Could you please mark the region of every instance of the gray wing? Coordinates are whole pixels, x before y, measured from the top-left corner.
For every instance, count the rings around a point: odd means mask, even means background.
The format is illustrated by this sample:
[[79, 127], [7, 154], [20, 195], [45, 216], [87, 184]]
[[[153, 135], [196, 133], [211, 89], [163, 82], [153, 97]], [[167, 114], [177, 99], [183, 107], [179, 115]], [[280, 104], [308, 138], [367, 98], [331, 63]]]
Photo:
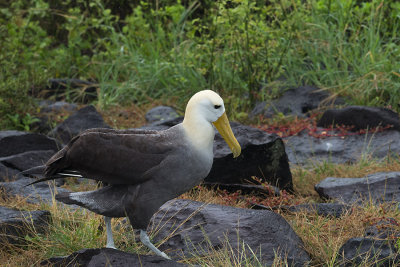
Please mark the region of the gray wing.
[[122, 131], [106, 129], [91, 129], [72, 139], [70, 143], [56, 154], [46, 163], [45, 176], [49, 179], [59, 173], [66, 171], [72, 171], [81, 174], [83, 177], [93, 179], [111, 184], [137, 184], [142, 182], [149, 178], [148, 173], [173, 154], [179, 144], [179, 136], [174, 135], [173, 131], [164, 131], [160, 132], [141, 130], [126, 130]]

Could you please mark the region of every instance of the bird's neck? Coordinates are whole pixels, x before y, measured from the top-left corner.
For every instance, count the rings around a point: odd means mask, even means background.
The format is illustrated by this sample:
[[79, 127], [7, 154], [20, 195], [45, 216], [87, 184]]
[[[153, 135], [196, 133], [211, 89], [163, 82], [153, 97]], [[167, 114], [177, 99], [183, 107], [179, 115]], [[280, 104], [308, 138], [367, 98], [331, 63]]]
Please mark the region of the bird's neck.
[[198, 149], [207, 153], [212, 153], [214, 136], [215, 134], [212, 124], [200, 116], [196, 116], [196, 114], [186, 114], [182, 124], [186, 134], [191, 143]]

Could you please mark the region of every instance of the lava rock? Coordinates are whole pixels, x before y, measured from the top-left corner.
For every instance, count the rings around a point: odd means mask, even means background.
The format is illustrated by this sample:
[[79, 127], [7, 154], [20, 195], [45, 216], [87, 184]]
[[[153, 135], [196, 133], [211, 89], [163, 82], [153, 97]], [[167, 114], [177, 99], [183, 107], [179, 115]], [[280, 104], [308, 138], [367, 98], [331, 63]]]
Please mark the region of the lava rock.
[[74, 253], [67, 257], [58, 257], [49, 259], [42, 262], [41, 265], [50, 265], [55, 267], [74, 266], [90, 267], [101, 266], [126, 267], [126, 266], [135, 267], [147, 266], [150, 267], [157, 265], [157, 266], [168, 267], [189, 266], [184, 264], [178, 263], [158, 256], [133, 254], [114, 249], [107, 248], [84, 249]]
[[400, 254], [397, 253], [397, 249], [395, 246], [395, 242], [386, 240], [378, 240], [370, 238], [357, 237], [350, 239], [339, 249], [337, 263], [336, 261], [335, 266], [394, 266], [398, 266], [400, 263]]
[[315, 186], [315, 189], [322, 198], [335, 199], [347, 203], [359, 203], [360, 201], [367, 200], [376, 203], [386, 201], [400, 201], [400, 172], [380, 172], [361, 178], [342, 178], [330, 177], [326, 178]]
[[394, 154], [397, 157], [400, 153], [400, 132], [395, 130], [385, 130], [387, 131], [359, 135], [335, 136], [331, 137], [315, 138], [304, 131], [295, 136], [291, 136], [285, 139], [286, 151], [290, 162], [294, 164], [306, 164], [315, 161], [325, 161], [333, 163], [354, 163], [366, 156], [370, 156], [374, 158], [381, 159]]
[[45, 164], [48, 160], [56, 151], [52, 150], [39, 150], [35, 151], [29, 151], [14, 155], [6, 157], [2, 157], [0, 158], [0, 162], [7, 166], [20, 171], [26, 170], [33, 167], [39, 166]]
[[6, 244], [11, 244], [15, 245], [24, 243], [24, 238], [27, 234], [31, 233], [33, 228], [37, 233], [44, 233], [48, 228], [48, 226], [51, 220], [51, 216], [49, 211], [20, 211], [0, 206], [0, 242], [5, 245]]
[[365, 237], [375, 238], [382, 239], [396, 239], [400, 238], [400, 227], [399, 229], [400, 224], [393, 218], [383, 218], [367, 228], [365, 232]]
[[306, 116], [308, 112], [318, 108], [323, 105], [330, 104], [339, 105], [344, 104], [343, 99], [336, 98], [333, 102], [329, 103], [323, 103], [323, 101], [329, 99], [331, 95], [325, 91], [323, 91], [316, 87], [312, 86], [299, 86], [301, 87], [291, 88], [285, 91], [282, 96], [278, 100], [272, 101], [269, 103], [265, 102], [257, 103], [255, 107], [248, 117], [253, 118], [261, 113], [265, 117], [270, 117], [278, 113], [282, 113], [285, 115], [292, 115], [302, 117]]
[[64, 188], [56, 187], [50, 182], [43, 182], [28, 186], [27, 185], [35, 181], [35, 179], [27, 178], [22, 178], [16, 181], [8, 182], [0, 182], [0, 190], [3, 190], [7, 195], [14, 196], [20, 196], [26, 198], [28, 203], [35, 203], [46, 202], [51, 204], [53, 200], [53, 196], [55, 192], [59, 193], [66, 192], [70, 192]]
[[395, 130], [400, 130], [400, 123], [399, 114], [389, 109], [385, 108], [372, 107], [360, 106], [350, 106], [342, 109], [332, 109], [326, 110], [318, 122], [316, 126], [323, 127], [329, 127], [334, 124], [337, 125], [354, 126], [351, 130], [357, 131], [361, 129], [368, 129], [380, 126], [384, 127], [392, 125]]
[[158, 131], [165, 130], [182, 122], [183, 121], [183, 117], [182, 116], [176, 118], [162, 121], [158, 121], [151, 123], [151, 124], [140, 127], [139, 129], [154, 130]]
[[285, 210], [291, 212], [297, 212], [304, 211], [322, 216], [329, 216], [338, 218], [352, 210], [351, 209], [351, 206], [345, 204], [337, 203], [313, 203], [311, 204], [303, 204], [292, 206], [279, 206], [280, 209]]
[[64, 101], [55, 101], [47, 100], [43, 100], [39, 102], [40, 112], [43, 113], [48, 113], [50, 112], [55, 113], [59, 113], [65, 111], [70, 111], [68, 112], [75, 111], [79, 108], [78, 107], [77, 105], [72, 103], [68, 103]]
[[18, 174], [19, 172], [18, 170], [11, 168], [8, 167], [1, 163], [0, 164], [0, 182], [12, 180], [19, 178]]
[[43, 98], [49, 98], [51, 97], [57, 100], [61, 100], [65, 98], [66, 94], [67, 88], [76, 89], [71, 91], [69, 95], [78, 101], [83, 103], [87, 103], [97, 99], [97, 90], [98, 84], [91, 82], [78, 79], [73, 79], [66, 78], [62, 79], [49, 79], [47, 88], [39, 93], [38, 95]]
[[146, 113], [145, 117], [148, 123], [161, 122], [167, 121], [175, 119], [179, 117], [178, 113], [172, 107], [164, 106], [159, 106], [150, 110]]
[[79, 110], [69, 117], [64, 121], [60, 124], [55, 127], [49, 134], [50, 136], [55, 137], [60, 140], [64, 143], [68, 143], [71, 139], [73, 137], [85, 130], [93, 128], [112, 128], [107, 125], [104, 121], [102, 117], [96, 110], [92, 105], [83, 108]]
[[39, 134], [30, 133], [14, 131], [2, 131], [0, 134], [0, 157], [5, 157], [18, 154], [29, 151], [44, 150], [50, 150], [57, 151], [61, 148], [61, 144], [58, 143], [55, 139]]
[[214, 160], [212, 168], [209, 174], [204, 180], [209, 183], [232, 184], [242, 184], [251, 181], [258, 183], [252, 179], [253, 175], [259, 178], [264, 182], [267, 182], [272, 185], [288, 191], [293, 191], [292, 177], [289, 166], [288, 159], [285, 150], [285, 146], [281, 138], [273, 134], [269, 134], [261, 130], [246, 126], [233, 122], [230, 126], [242, 148], [241, 154], [238, 158], [234, 159], [231, 151], [228, 146], [219, 133], [216, 134], [214, 142]]
[[[302, 266], [311, 259], [303, 248], [303, 243], [283, 217], [274, 212], [263, 210], [254, 210], [237, 208], [178, 199], [170, 201], [163, 205], [160, 210], [154, 215], [150, 227], [151, 231], [157, 233], [154, 239], [155, 243], [163, 241], [159, 248], [173, 258], [179, 258], [185, 255], [189, 256], [195, 254], [200, 256], [211, 249], [218, 250], [227, 247], [235, 253], [243, 252], [250, 255], [260, 255], [260, 261], [267, 266], [271, 266], [276, 256], [287, 260], [290, 266]], [[242, 241], [250, 247], [243, 251]]]

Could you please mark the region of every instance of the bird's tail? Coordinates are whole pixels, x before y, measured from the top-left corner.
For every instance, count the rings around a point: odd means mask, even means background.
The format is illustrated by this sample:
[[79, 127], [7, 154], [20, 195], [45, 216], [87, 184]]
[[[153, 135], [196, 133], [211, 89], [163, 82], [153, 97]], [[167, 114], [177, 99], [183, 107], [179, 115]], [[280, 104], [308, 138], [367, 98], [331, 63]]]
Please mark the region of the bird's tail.
[[43, 175], [46, 167], [45, 165], [39, 165], [41, 166], [37, 166], [26, 170], [19, 173], [21, 175], [28, 175], [37, 177], [34, 175]]
[[33, 182], [26, 185], [27, 186], [35, 184], [40, 182], [57, 179], [69, 177], [83, 177], [78, 172], [70, 170], [64, 170], [66, 171], [61, 173], [57, 173], [48, 177], [43, 177], [43, 175], [45, 175], [46, 166], [44, 165], [40, 165], [42, 166], [37, 166], [18, 173], [18, 175], [26, 175], [37, 179], [37, 180]]

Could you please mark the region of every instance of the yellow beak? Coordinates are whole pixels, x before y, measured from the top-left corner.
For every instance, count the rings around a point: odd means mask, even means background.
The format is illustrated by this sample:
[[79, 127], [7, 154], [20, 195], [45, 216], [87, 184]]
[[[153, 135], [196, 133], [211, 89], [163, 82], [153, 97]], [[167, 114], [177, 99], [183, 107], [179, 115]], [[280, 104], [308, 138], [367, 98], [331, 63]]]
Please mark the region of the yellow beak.
[[229, 121], [225, 112], [223, 114], [217, 121], [213, 122], [214, 125], [230, 148], [233, 154], [234, 158], [238, 157], [241, 153], [241, 147], [234, 135], [230, 126]]

